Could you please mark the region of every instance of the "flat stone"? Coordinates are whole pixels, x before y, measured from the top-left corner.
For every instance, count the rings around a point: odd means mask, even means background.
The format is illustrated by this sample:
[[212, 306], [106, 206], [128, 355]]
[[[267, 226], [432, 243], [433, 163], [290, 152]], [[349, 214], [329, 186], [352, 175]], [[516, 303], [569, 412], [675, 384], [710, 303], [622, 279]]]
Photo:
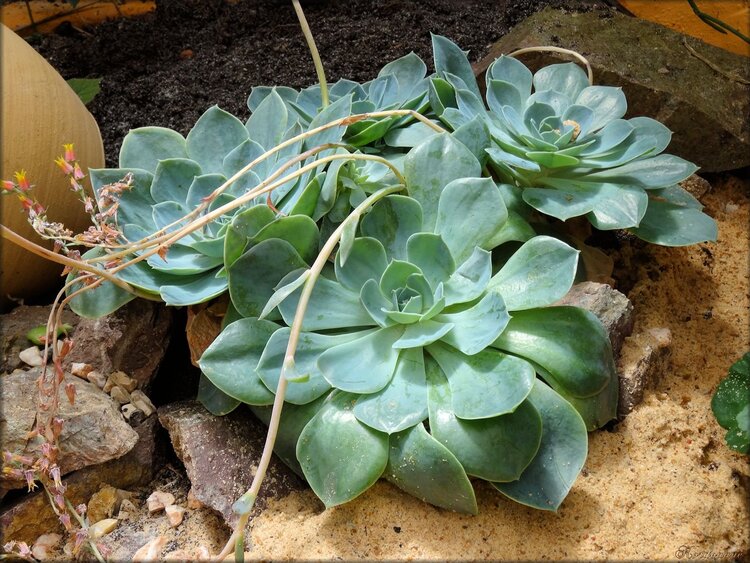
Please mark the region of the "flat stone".
[[[736, 169], [750, 165], [750, 90], [746, 82], [750, 77], [750, 65], [748, 59], [653, 23], [614, 12], [573, 13], [547, 8], [523, 21], [491, 47], [489, 54], [473, 67], [484, 85], [483, 73], [496, 57], [521, 48], [544, 45], [559, 46], [579, 52], [589, 60], [593, 70], [595, 85], [621, 86], [627, 96], [629, 111], [627, 117], [642, 115], [655, 118], [675, 133], [667, 151], [696, 163], [707, 173]], [[566, 55], [536, 52], [520, 55], [520, 60], [534, 70], [548, 64], [571, 61]]]
[[[50, 306], [18, 306], [9, 313], [0, 315], [0, 373], [9, 373], [24, 366], [19, 357], [20, 352], [33, 344], [27, 339], [26, 334], [29, 330], [46, 324], [51, 310]], [[63, 310], [62, 319], [63, 324], [69, 324], [75, 328], [80, 319], [67, 308]]]
[[93, 523], [116, 516], [123, 501], [132, 497], [132, 493], [108, 485], [104, 485], [100, 490], [93, 494], [87, 505], [87, 510], [86, 514], [90, 522]]
[[[72, 406], [64, 396], [60, 401], [59, 415], [64, 422], [59, 441], [60, 452], [58, 462], [63, 474], [92, 465], [100, 464], [119, 457], [131, 450], [138, 440], [138, 435], [123, 418], [117, 405], [95, 385], [74, 376], [67, 376], [65, 380], [75, 386], [76, 398]], [[18, 370], [11, 374], [2, 376], [3, 402], [0, 417], [0, 438], [4, 449], [17, 454], [32, 454], [36, 444], [28, 442], [26, 436], [32, 429], [36, 414], [37, 380], [41, 372], [41, 367], [26, 371]], [[24, 482], [1, 476], [0, 487], [7, 489], [24, 487]]]
[[622, 419], [634, 409], [643, 399], [645, 389], [657, 382], [661, 374], [665, 373], [669, 368], [671, 353], [671, 331], [667, 328], [653, 328], [646, 331], [634, 334], [626, 338], [620, 355], [617, 362], [617, 369], [620, 380], [620, 392], [618, 408], [618, 417]]
[[[124, 490], [148, 484], [153, 478], [158, 468], [163, 465], [165, 445], [161, 437], [161, 429], [155, 416], [151, 417], [134, 429], [139, 437], [136, 445], [125, 455], [109, 462], [84, 468], [64, 477], [63, 481], [67, 488], [66, 496], [74, 506], [85, 502], [105, 484]], [[0, 546], [9, 540], [24, 541], [30, 544], [41, 535], [53, 531], [62, 533], [62, 528], [44, 492], [38, 490], [20, 497], [0, 511]]]
[[137, 298], [110, 315], [97, 319], [81, 319], [75, 331], [75, 346], [65, 360], [64, 366], [75, 363], [89, 363], [98, 371], [107, 375], [120, 370], [136, 381], [139, 388], [146, 388], [155, 374], [162, 360], [170, 339], [170, 329], [172, 325], [172, 311], [162, 304]]
[[[250, 486], [263, 450], [267, 428], [249, 410], [242, 406], [226, 416], [220, 417], [212, 415], [197, 401], [185, 401], [158, 408], [159, 421], [167, 430], [177, 455], [184, 465], [192, 486], [192, 494], [198, 501], [220, 513], [228, 524], [233, 525], [238, 517], [231, 509], [232, 505]], [[260, 493], [253, 510], [255, 514], [264, 507], [269, 499], [282, 497], [293, 491], [303, 490], [307, 487], [298, 476], [275, 456], [271, 462]]]
[[633, 306], [626, 296], [608, 285], [594, 282], [582, 282], [573, 286], [566, 296], [555, 303], [555, 305], [565, 305], [581, 307], [593, 313], [602, 323], [610, 338], [615, 358], [619, 353], [624, 340], [633, 331]]

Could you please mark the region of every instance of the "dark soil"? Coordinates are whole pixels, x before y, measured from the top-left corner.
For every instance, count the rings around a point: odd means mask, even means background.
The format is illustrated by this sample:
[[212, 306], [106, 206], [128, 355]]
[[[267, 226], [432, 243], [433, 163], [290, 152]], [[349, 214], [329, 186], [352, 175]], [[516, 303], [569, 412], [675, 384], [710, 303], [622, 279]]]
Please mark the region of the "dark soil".
[[[247, 97], [253, 85], [285, 85], [298, 88], [317, 82], [310, 56], [289, 0], [158, 0], [156, 13], [139, 19], [109, 22], [84, 31], [61, 25], [54, 35], [30, 38], [30, 42], [65, 78], [102, 77], [102, 91], [89, 106], [102, 131], [108, 166], [116, 166], [121, 139], [132, 128], [149, 125], [165, 126], [186, 134], [205, 109], [215, 104], [243, 119], [248, 117]], [[606, 9], [606, 0], [316, 0], [302, 3], [317, 42], [330, 82], [343, 77], [359, 81], [370, 80], [384, 64], [413, 50], [429, 64], [431, 60], [430, 32], [445, 35], [470, 52], [473, 62], [485, 55], [490, 45], [526, 16], [549, 5], [579, 10]]]

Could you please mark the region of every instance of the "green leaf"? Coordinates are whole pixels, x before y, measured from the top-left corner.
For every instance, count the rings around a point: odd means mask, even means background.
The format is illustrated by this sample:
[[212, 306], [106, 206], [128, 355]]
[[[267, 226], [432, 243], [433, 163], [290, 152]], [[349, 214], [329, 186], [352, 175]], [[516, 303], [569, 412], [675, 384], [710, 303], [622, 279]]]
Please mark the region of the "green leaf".
[[277, 238], [288, 242], [306, 263], [312, 263], [317, 257], [320, 237], [317, 225], [310, 217], [302, 215], [295, 216], [279, 216], [266, 225], [261, 227], [256, 234], [249, 238], [248, 245], [253, 246], [265, 240]]
[[89, 79], [85, 78], [74, 78], [66, 81], [68, 84], [85, 105], [88, 105], [101, 90], [101, 84], [102, 78], [93, 78]]
[[400, 58], [388, 63], [379, 71], [378, 76], [384, 76], [390, 74], [394, 75], [397, 80], [398, 86], [398, 91], [397, 100], [404, 102], [411, 98], [416, 94], [415, 90], [422, 82], [427, 72], [427, 68], [425, 64], [415, 53], [412, 52]]
[[390, 434], [401, 431], [421, 422], [427, 418], [427, 391], [423, 353], [421, 349], [411, 349], [401, 353], [398, 360], [392, 380], [384, 389], [376, 393], [360, 396], [355, 405], [353, 411], [358, 420], [377, 430]]
[[162, 285], [159, 289], [159, 294], [161, 298], [167, 305], [176, 306], [185, 306], [204, 302], [214, 298], [223, 293], [227, 290], [227, 284], [226, 279], [215, 277], [216, 269], [196, 276], [174, 276], [176, 283]]
[[179, 158], [163, 159], [157, 164], [150, 190], [154, 202], [178, 202], [183, 203], [187, 202], [188, 191], [196, 176], [200, 176], [202, 172], [199, 164], [189, 159]]
[[472, 93], [479, 97], [481, 97], [474, 73], [465, 52], [460, 49], [457, 45], [445, 37], [439, 35], [431, 34], [435, 67], [437, 74], [448, 73], [458, 76], [462, 80]]
[[248, 139], [248, 133], [243, 123], [234, 116], [216, 106], [211, 106], [198, 120], [189, 133], [186, 139], [187, 152], [191, 159], [197, 161], [205, 173], [220, 173], [224, 171], [223, 165], [224, 159], [233, 149]]
[[727, 430], [726, 437], [727, 445], [735, 451], [746, 454], [750, 452], [750, 351], [730, 367], [728, 377], [720, 382], [711, 401], [711, 408], [719, 424]]
[[[125, 290], [118, 287], [111, 282], [105, 280], [98, 287], [87, 290], [73, 298], [70, 302], [71, 309], [78, 315], [85, 318], [100, 318], [115, 311], [127, 303], [135, 299], [135, 295]], [[83, 283], [78, 283], [71, 286], [65, 293], [69, 295], [83, 288]], [[72, 281], [72, 274], [66, 278], [66, 283]]]
[[624, 94], [620, 88], [607, 86], [588, 86], [582, 90], [574, 101], [575, 104], [585, 106], [594, 111], [594, 119], [591, 128], [594, 132], [612, 121], [622, 117], [627, 112], [627, 102]]
[[379, 281], [387, 266], [386, 252], [381, 243], [376, 239], [368, 237], [354, 239], [346, 264], [342, 265], [340, 258], [336, 256], [335, 267], [336, 279], [346, 288], [353, 291], [359, 292], [367, 280], [374, 280]]
[[544, 67], [535, 73], [533, 80], [534, 89], [538, 92], [550, 90], [563, 94], [572, 100], [577, 98], [583, 89], [589, 86], [587, 75], [576, 63], [564, 63], [562, 64], [555, 64]]
[[454, 325], [451, 331], [441, 338], [442, 341], [468, 355], [476, 354], [494, 342], [505, 328], [510, 318], [503, 298], [499, 293], [489, 292], [480, 301], [468, 309], [455, 313], [436, 315], [435, 320], [442, 323], [449, 323]]
[[481, 173], [480, 163], [466, 146], [449, 135], [441, 134], [430, 137], [410, 151], [404, 160], [404, 174], [409, 195], [420, 203], [423, 213], [423, 227], [420, 231], [433, 231], [437, 220], [438, 204], [443, 189], [454, 179], [469, 177], [479, 177]]
[[487, 78], [487, 92], [486, 96], [488, 105], [493, 112], [501, 113], [501, 108], [506, 105], [513, 107], [519, 113], [523, 112], [524, 103], [521, 93], [515, 85], [503, 80], [490, 79], [488, 73]]
[[436, 234], [422, 232], [413, 234], [407, 241], [407, 261], [419, 268], [434, 291], [439, 284], [447, 281], [456, 268], [451, 252], [441, 236]]
[[277, 91], [273, 90], [255, 109], [245, 125], [249, 138], [256, 142], [266, 150], [272, 149], [280, 143], [288, 127], [288, 111], [285, 103]]
[[189, 247], [179, 244], [175, 244], [168, 248], [165, 259], [158, 255], [153, 255], [146, 260], [149, 266], [157, 270], [181, 276], [202, 273], [221, 265], [223, 261], [221, 257], [212, 257], [196, 252]]
[[592, 180], [636, 185], [647, 189], [664, 187], [678, 183], [686, 179], [699, 169], [696, 165], [679, 157], [668, 154], [662, 154], [649, 158], [639, 159], [624, 165], [588, 174], [584, 177], [587, 181]]
[[[225, 176], [218, 174], [208, 174], [195, 177], [187, 190], [186, 203], [187, 208], [191, 210], [203, 203], [203, 199], [207, 197], [223, 184], [226, 180]], [[251, 172], [247, 175], [257, 177]], [[225, 191], [224, 194], [230, 193]]]
[[[306, 331], [312, 331], [365, 326], [370, 326], [374, 324], [366, 310], [360, 303], [359, 294], [346, 288], [338, 282], [320, 276], [316, 281], [310, 297], [305, 315], [302, 322], [302, 329]], [[294, 319], [302, 290], [298, 288], [279, 305], [279, 311], [287, 324], [291, 325]]]
[[273, 294], [274, 289], [283, 278], [290, 272], [307, 266], [298, 253], [290, 243], [284, 240], [272, 238], [259, 243], [245, 253], [227, 268], [229, 289], [230, 294], [233, 304], [242, 315], [248, 317], [259, 316], [267, 302]]
[[501, 80], [513, 85], [519, 92], [521, 96], [521, 101], [525, 104], [527, 98], [531, 95], [532, 83], [533, 79], [531, 71], [522, 63], [517, 59], [503, 55], [495, 60], [488, 69], [486, 75], [488, 86], [491, 80]]
[[368, 279], [363, 285], [360, 294], [360, 301], [362, 305], [376, 324], [382, 327], [392, 326], [395, 322], [388, 318], [387, 314], [393, 306], [392, 302], [384, 296], [380, 289], [378, 282], [374, 279]]
[[576, 184], [558, 179], [555, 182], [557, 189], [539, 188], [525, 188], [522, 193], [523, 200], [532, 207], [545, 214], [565, 221], [573, 217], [584, 215], [592, 211], [604, 196], [603, 192], [600, 188], [605, 184]]
[[479, 297], [486, 289], [491, 277], [492, 262], [490, 253], [476, 246], [473, 253], [450, 277], [444, 286], [445, 290], [446, 306], [469, 302]]
[[484, 247], [506, 220], [508, 214], [503, 198], [492, 179], [486, 178], [463, 178], [451, 182], [445, 186], [439, 200], [435, 228], [435, 232], [441, 236], [447, 245], [454, 260], [458, 263], [462, 263], [471, 256], [475, 247]]
[[478, 420], [463, 420], [457, 417], [452, 406], [456, 399], [451, 396], [451, 390], [443, 375], [433, 362], [427, 362], [427, 378], [430, 385], [429, 396], [429, 420], [432, 435], [455, 455], [468, 474], [493, 481], [511, 481], [517, 479], [534, 458], [539, 448], [542, 432], [542, 422], [535, 408], [527, 401], [523, 401], [514, 412], [500, 416]]
[[[352, 98], [350, 94], [330, 104], [316, 115], [310, 124], [308, 131], [342, 118], [348, 117], [351, 113]], [[330, 128], [315, 134], [308, 138], [304, 141], [303, 150], [307, 150], [328, 143], [337, 143], [341, 141], [347, 128], [343, 125]]]
[[402, 327], [391, 327], [358, 333], [361, 337], [357, 339], [328, 349], [318, 358], [318, 366], [326, 379], [332, 386], [347, 392], [365, 394], [378, 392], [390, 382], [397, 364], [400, 350], [393, 349], [393, 345], [402, 333]]
[[528, 158], [537, 163], [548, 168], [557, 168], [573, 166], [577, 165], [580, 162], [578, 158], [571, 156], [554, 152], [540, 151], [529, 151], [525, 153]]
[[646, 241], [666, 246], [685, 246], [708, 241], [716, 241], [718, 236], [718, 228], [715, 220], [698, 209], [655, 200], [651, 199], [645, 214], [638, 227], [629, 229], [633, 234]]
[[216, 416], [223, 416], [232, 412], [241, 404], [241, 401], [229, 396], [219, 389], [202, 373], [200, 374], [197, 399], [210, 413]]
[[600, 322], [591, 312], [575, 307], [562, 306], [522, 310], [514, 313], [506, 329], [494, 343], [495, 347], [529, 360], [543, 368], [554, 380], [550, 384], [559, 386], [574, 397], [587, 397], [597, 394], [606, 387], [612, 377], [616, 377], [610, 341]]
[[[300, 405], [311, 402], [327, 392], [331, 387], [325, 379], [317, 364], [317, 360], [324, 351], [337, 345], [352, 341], [360, 337], [360, 333], [350, 333], [332, 336], [304, 332], [300, 334], [295, 355], [295, 366], [297, 373], [308, 375], [307, 381], [301, 382], [288, 382], [285, 400], [289, 403]], [[268, 341], [257, 365], [256, 370], [265, 386], [274, 391], [277, 387], [287, 348], [291, 328], [283, 327], [275, 332]]]
[[400, 489], [424, 501], [439, 507], [458, 512], [473, 514], [478, 512], [475, 496], [472, 486], [461, 464], [451, 452], [427, 432], [421, 423], [413, 427], [391, 436], [389, 458], [384, 477]]
[[467, 420], [485, 419], [513, 412], [525, 399], [531, 390], [535, 379], [534, 368], [526, 361], [500, 352], [493, 349], [487, 349], [470, 356], [439, 342], [428, 346], [427, 351], [447, 376], [452, 397], [451, 410], [457, 417]]
[[204, 352], [199, 361], [202, 372], [216, 387], [229, 396], [246, 403], [257, 405], [269, 405], [273, 403], [274, 393], [265, 386], [255, 369], [266, 345], [272, 334], [280, 328], [277, 324], [267, 321], [254, 318], [243, 318], [228, 325]]
[[369, 428], [357, 420], [352, 411], [355, 398], [345, 393], [335, 393], [323, 405], [320, 410], [303, 429], [297, 445], [297, 456], [305, 476], [312, 489], [328, 508], [347, 502], [360, 495], [379, 479], [386, 467], [389, 452], [388, 435]]
[[389, 195], [378, 201], [362, 219], [360, 228], [362, 236], [374, 238], [381, 242], [386, 252], [387, 257], [402, 260], [406, 257], [406, 249], [407, 241], [411, 235], [422, 231], [423, 214], [419, 203], [410, 197], [398, 195]]
[[556, 511], [564, 500], [583, 466], [587, 455], [588, 439], [585, 426], [577, 412], [564, 400], [551, 389], [538, 380], [529, 397], [529, 401], [541, 416], [543, 430], [539, 449], [536, 456], [517, 481], [493, 484], [500, 492], [519, 503], [538, 509]]
[[244, 252], [250, 239], [256, 236], [261, 229], [272, 222], [276, 217], [273, 211], [266, 205], [256, 205], [240, 212], [235, 215], [225, 234], [224, 253], [224, 260], [227, 267], [231, 266]]
[[123, 169], [143, 169], [154, 174], [159, 160], [171, 158], [188, 158], [186, 140], [178, 133], [170, 129], [159, 127], [142, 127], [130, 131], [124, 138], [119, 155], [119, 166]]
[[393, 292], [406, 287], [409, 277], [414, 274], [421, 274], [421, 271], [414, 265], [408, 262], [397, 260], [391, 260], [381, 277], [379, 284], [380, 289], [384, 296], [389, 297]]
[[491, 279], [488, 285], [488, 291], [496, 291], [502, 296], [509, 311], [515, 311], [548, 305], [563, 297], [571, 288], [575, 278], [579, 252], [566, 244], [554, 238], [546, 236], [536, 236], [523, 244]]
[[[310, 269], [304, 269], [304, 270], [292, 272], [285, 277], [274, 290], [274, 293], [265, 306], [259, 317], [261, 319], [267, 316], [285, 299], [296, 290], [303, 286], [310, 276]], [[291, 277], [293, 281], [287, 281]]]
[[393, 347], [397, 349], [410, 349], [418, 347], [421, 348], [445, 337], [454, 327], [453, 323], [445, 322], [439, 322], [426, 319], [421, 319], [412, 324], [409, 324], [405, 327], [403, 335], [394, 343]]

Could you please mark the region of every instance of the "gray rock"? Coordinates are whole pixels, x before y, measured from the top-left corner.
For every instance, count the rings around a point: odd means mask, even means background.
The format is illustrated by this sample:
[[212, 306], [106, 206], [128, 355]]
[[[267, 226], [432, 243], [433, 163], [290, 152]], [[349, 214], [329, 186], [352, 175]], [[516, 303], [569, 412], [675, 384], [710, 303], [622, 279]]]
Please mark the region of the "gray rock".
[[[584, 55], [592, 65], [595, 83], [622, 87], [628, 99], [629, 116], [643, 115], [658, 119], [675, 133], [667, 151], [694, 162], [710, 173], [750, 166], [750, 88], [741, 81], [750, 79], [750, 65], [747, 58], [734, 54], [650, 22], [616, 13], [570, 13], [548, 8], [532, 16], [518, 25], [491, 48], [488, 56], [475, 65], [475, 72], [481, 75], [496, 57], [524, 47], [550, 45], [572, 49]], [[533, 69], [549, 64], [570, 61], [566, 56], [552, 53], [530, 53], [519, 56], [521, 60]], [[706, 61], [722, 71], [714, 70]]]
[[[16, 369], [26, 367], [18, 356], [20, 352], [33, 344], [27, 339], [26, 334], [29, 330], [46, 324], [50, 313], [50, 306], [18, 306], [9, 313], [0, 315], [0, 373], [9, 373]], [[65, 309], [62, 316], [62, 323], [75, 327], [81, 319], [69, 310]]]
[[608, 285], [594, 282], [583, 282], [573, 286], [566, 296], [559, 300], [555, 305], [567, 305], [581, 307], [591, 312], [598, 317], [609, 335], [615, 358], [619, 354], [624, 340], [633, 330], [633, 306], [626, 296]]
[[[79, 378], [68, 375], [65, 380], [72, 383], [76, 390], [76, 401], [72, 406], [61, 391], [59, 414], [64, 423], [59, 442], [60, 452], [59, 463], [62, 475], [87, 466], [99, 464], [119, 457], [131, 450], [138, 440], [138, 435], [123, 418], [118, 406], [102, 391], [96, 386]], [[26, 436], [33, 426], [36, 414], [37, 380], [41, 372], [41, 367], [26, 371], [19, 370], [0, 377], [3, 393], [2, 412], [0, 416], [0, 439], [4, 450], [19, 454], [33, 454], [35, 445], [27, 441]], [[0, 487], [6, 489], [23, 487], [25, 483], [0, 476]]]
[[170, 339], [170, 331], [172, 324], [172, 311], [162, 304], [140, 299], [136, 299], [112, 314], [99, 319], [81, 319], [75, 331], [75, 346], [65, 360], [64, 366], [69, 366], [74, 362], [87, 363], [106, 376], [116, 371], [121, 371], [138, 381], [138, 388], [147, 389], [162, 360]]
[[[159, 421], [168, 431], [177, 456], [182, 460], [191, 483], [193, 495], [203, 504], [219, 512], [228, 524], [233, 525], [238, 517], [231, 510], [232, 505], [250, 486], [263, 450], [267, 427], [242, 406], [226, 416], [218, 417], [211, 414], [197, 401], [185, 401], [158, 408]], [[293, 491], [305, 489], [303, 481], [274, 456], [270, 464], [259, 496], [254, 506], [254, 512], [261, 510], [269, 499], [281, 497]]]
[[633, 410], [643, 399], [645, 389], [657, 382], [660, 375], [669, 369], [671, 354], [671, 331], [667, 328], [655, 328], [634, 334], [625, 339], [622, 350], [617, 362], [617, 368], [620, 380], [620, 394], [618, 408], [618, 417], [623, 418]]
[[[90, 466], [74, 472], [64, 477], [63, 481], [67, 488], [66, 496], [74, 506], [85, 502], [105, 484], [118, 489], [129, 489], [147, 484], [152, 480], [158, 468], [163, 465], [165, 445], [160, 435], [161, 429], [156, 417], [151, 417], [135, 428], [138, 438], [136, 445], [124, 456], [98, 465]], [[62, 528], [43, 491], [37, 491], [22, 496], [0, 511], [0, 545], [10, 540], [25, 541], [30, 544], [42, 534], [61, 530]]]

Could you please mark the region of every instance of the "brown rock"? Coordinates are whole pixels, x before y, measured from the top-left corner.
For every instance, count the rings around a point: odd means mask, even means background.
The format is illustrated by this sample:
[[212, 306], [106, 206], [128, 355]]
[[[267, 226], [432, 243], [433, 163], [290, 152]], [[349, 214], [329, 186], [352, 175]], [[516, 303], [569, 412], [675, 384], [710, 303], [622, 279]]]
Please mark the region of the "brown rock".
[[135, 552], [132, 559], [133, 562], [149, 562], [158, 560], [161, 552], [167, 542], [166, 538], [162, 536], [158, 536], [148, 542]]
[[594, 282], [583, 282], [573, 286], [566, 296], [559, 300], [555, 305], [565, 305], [581, 307], [593, 313], [602, 323], [610, 338], [615, 359], [619, 353], [625, 338], [633, 331], [633, 306], [626, 296], [607, 285]]
[[644, 390], [650, 385], [656, 382], [661, 374], [668, 370], [671, 356], [671, 331], [667, 328], [655, 328], [644, 332], [640, 332], [626, 338], [617, 364], [617, 368], [620, 379], [620, 392], [618, 408], [618, 417], [623, 418], [633, 410], [643, 399]]
[[123, 405], [129, 403], [131, 399], [130, 395], [127, 390], [119, 386], [114, 386], [110, 391], [110, 395], [113, 400], [119, 405]]
[[132, 493], [118, 489], [109, 485], [105, 485], [90, 498], [87, 507], [87, 516], [92, 524], [104, 519], [111, 518], [119, 512], [122, 501], [131, 497]]
[[[159, 433], [160, 428], [155, 417], [151, 417], [135, 429], [139, 438], [135, 446], [124, 456], [100, 465], [86, 467], [64, 477], [63, 482], [67, 487], [66, 496], [74, 506], [85, 502], [105, 483], [120, 489], [127, 489], [148, 484], [152, 479], [156, 471], [163, 463], [164, 446]], [[52, 531], [61, 531], [62, 528], [43, 491], [37, 491], [23, 496], [10, 505], [0, 510], [0, 545], [11, 539], [31, 543], [40, 535]]]
[[[543, 45], [559, 46], [582, 53], [591, 63], [596, 84], [622, 87], [628, 100], [629, 116], [643, 115], [657, 119], [675, 133], [668, 151], [696, 163], [705, 171], [715, 172], [740, 168], [750, 165], [750, 99], [746, 82], [750, 77], [750, 69], [745, 58], [650, 22], [613, 12], [604, 17], [598, 12], [574, 13], [547, 8], [523, 21], [491, 47], [488, 55], [474, 66], [480, 85], [484, 85], [484, 71], [499, 56], [521, 48]], [[539, 52], [520, 55], [521, 61], [534, 70], [544, 65], [570, 61], [570, 56]], [[706, 89], [707, 83], [711, 85], [710, 96]]]
[[689, 192], [694, 198], [699, 199], [708, 192], [711, 191], [712, 187], [710, 183], [705, 179], [695, 174], [680, 183], [681, 187]]
[[81, 319], [75, 334], [75, 346], [66, 359], [66, 366], [73, 362], [91, 363], [99, 372], [106, 374], [122, 371], [135, 380], [140, 388], [147, 386], [156, 372], [168, 345], [173, 312], [162, 304], [139, 299], [129, 303], [110, 315], [99, 319]]
[[97, 539], [111, 532], [116, 528], [118, 524], [118, 519], [108, 518], [99, 521], [89, 527], [89, 536], [93, 539]]
[[175, 497], [170, 493], [156, 490], [148, 497], [147, 502], [148, 512], [151, 514], [164, 510], [169, 506], [173, 505], [175, 501]]
[[116, 386], [121, 387], [130, 393], [136, 389], [138, 382], [134, 379], [128, 376], [125, 372], [119, 371], [115, 371], [107, 378], [107, 382], [103, 388], [105, 392], [109, 392]]
[[182, 507], [175, 505], [165, 506], [165, 512], [171, 526], [176, 528], [182, 523], [183, 519], [186, 509]]
[[[242, 407], [223, 417], [213, 416], [195, 401], [185, 401], [158, 408], [159, 420], [168, 431], [176, 453], [183, 463], [192, 485], [192, 494], [203, 504], [219, 512], [230, 526], [236, 522], [237, 516], [231, 509], [232, 505], [249, 487], [255, 473], [255, 465], [248, 460], [260, 460], [267, 428], [246, 409]], [[253, 509], [256, 513], [266, 505], [268, 499], [280, 497], [296, 490], [303, 490], [305, 486], [301, 479], [279, 460], [275, 456], [270, 465], [260, 494]]]
[[[60, 401], [59, 415], [64, 422], [59, 444], [60, 450], [59, 464], [63, 474], [91, 465], [95, 465], [120, 457], [132, 449], [139, 437], [123, 419], [118, 407], [110, 398], [94, 385], [70, 375], [67, 380], [76, 387], [76, 400], [72, 406], [66, 398]], [[37, 380], [41, 372], [39, 367], [26, 371], [18, 370], [11, 374], [2, 376], [3, 400], [3, 411], [0, 417], [0, 433], [4, 449], [17, 454], [29, 454], [35, 450], [35, 444], [27, 442], [26, 434], [32, 429], [36, 414], [36, 400]], [[1, 477], [0, 484], [3, 488], [21, 488], [25, 483]]]

